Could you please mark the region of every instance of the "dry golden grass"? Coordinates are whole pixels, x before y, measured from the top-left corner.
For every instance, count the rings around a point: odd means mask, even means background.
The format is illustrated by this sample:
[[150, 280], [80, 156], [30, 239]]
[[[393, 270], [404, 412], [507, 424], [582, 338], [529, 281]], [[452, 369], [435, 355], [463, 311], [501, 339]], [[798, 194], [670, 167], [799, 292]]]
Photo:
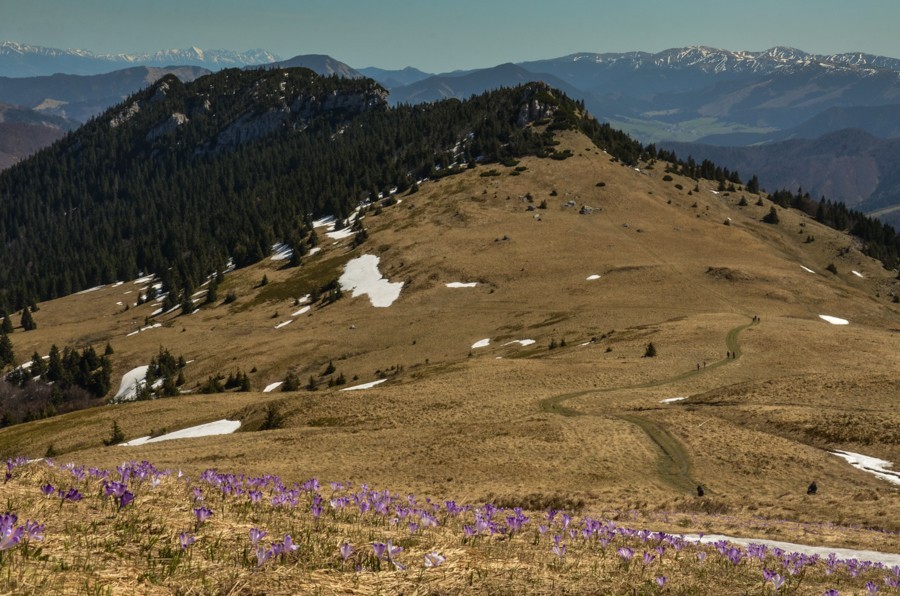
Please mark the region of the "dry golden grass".
[[[63, 459], [112, 467], [128, 457], [196, 473], [210, 466], [234, 472], [279, 474], [292, 481], [309, 477], [372, 484], [439, 498], [582, 504], [585, 511], [681, 511], [697, 505], [689, 496], [697, 482], [707, 487], [712, 516], [689, 517], [685, 530], [757, 532], [760, 536], [800, 540], [805, 527], [765, 520], [839, 524], [808, 539], [828, 544], [900, 550], [899, 489], [847, 465], [826, 450], [845, 449], [900, 462], [900, 380], [900, 313], [889, 297], [899, 291], [895, 275], [861, 253], [853, 238], [785, 210], [777, 227], [759, 222], [771, 204], [738, 206], [742, 193], [714, 194], [707, 182], [662, 181], [664, 164], [642, 165], [642, 173], [615, 163], [577, 134], [566, 133], [560, 140], [576, 154], [566, 161], [523, 159], [521, 176], [499, 165], [500, 177], [480, 177], [482, 167], [433, 183], [365, 221], [371, 238], [358, 250], [320, 235], [323, 250], [293, 270], [271, 260], [228, 275], [219, 295], [235, 290], [237, 303], [204, 308], [191, 316], [157, 316], [163, 326], [130, 336], [157, 307], [151, 304], [125, 310], [115, 302], [133, 300], [138, 286], [129, 282], [39, 305], [36, 331], [11, 335], [19, 359], [51, 346], [113, 345], [116, 374], [146, 363], [162, 346], [192, 362], [184, 370], [192, 388], [216, 372], [249, 371], [256, 391], [294, 371], [304, 383], [332, 361], [351, 385], [371, 381], [383, 370], [390, 380], [370, 390], [194, 396], [106, 407], [0, 430], [0, 454], [39, 457], [51, 443]], [[284, 329], [273, 328], [299, 309], [292, 300], [340, 273], [344, 262], [360, 254], [377, 254], [384, 277], [405, 283], [400, 299], [389, 308], [373, 308], [366, 297], [344, 299], [295, 318]], [[273, 401], [287, 417], [283, 429], [124, 448], [102, 447], [114, 419], [130, 438], [228, 417], [241, 417], [253, 429]], [[884, 529], [892, 533], [843, 531], [842, 524]], [[830, 326], [818, 314], [848, 318], [849, 326]], [[809, 499], [804, 489], [815, 478], [821, 494]], [[453, 281], [480, 283], [472, 289], [446, 288]], [[657, 358], [642, 358], [649, 341], [658, 348]], [[527, 193], [548, 209], [528, 210]], [[690, 399], [666, 406], [659, 401], [678, 395]], [[503, 345], [523, 338], [536, 340], [532, 346]], [[483, 337], [491, 340], [487, 348], [470, 347]], [[595, 208], [591, 215], [578, 215], [581, 204]], [[270, 285], [255, 288], [265, 273]], [[833, 261], [839, 275], [824, 270]], [[740, 358], [725, 358], [736, 347]]]

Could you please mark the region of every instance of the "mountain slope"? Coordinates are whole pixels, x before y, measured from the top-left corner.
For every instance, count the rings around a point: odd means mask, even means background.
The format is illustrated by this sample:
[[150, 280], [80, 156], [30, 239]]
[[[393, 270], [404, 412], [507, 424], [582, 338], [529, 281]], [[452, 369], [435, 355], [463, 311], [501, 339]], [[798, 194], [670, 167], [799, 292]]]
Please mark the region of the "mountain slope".
[[463, 74], [448, 74], [431, 76], [408, 85], [392, 88], [389, 100], [393, 105], [411, 103], [431, 102], [449, 98], [464, 99], [486, 91], [503, 87], [512, 87], [533, 81], [541, 81], [576, 98], [581, 94], [563, 81], [551, 76], [540, 74], [536, 75], [512, 64], [504, 64], [492, 68], [474, 71]]
[[155, 82], [166, 75], [173, 74], [186, 83], [210, 72], [204, 69], [195, 67], [160, 68], [139, 66], [103, 74], [86, 76], [63, 74], [23, 78], [0, 78], [0, 102], [18, 105], [80, 122], [84, 122], [137, 91]]
[[309, 69], [322, 76], [330, 76], [335, 75], [344, 78], [362, 78], [364, 75], [344, 63], [337, 60], [327, 55], [311, 54], [309, 55], [299, 55], [289, 59], [281, 61], [277, 61], [259, 66], [252, 66], [244, 67], [249, 69], [256, 68], [279, 68], [279, 69], [300, 67]]
[[[184, 358], [185, 390], [197, 391], [212, 376], [246, 372], [255, 392], [293, 375], [302, 381], [298, 391], [178, 397], [98, 408], [0, 430], [0, 453], [37, 457], [53, 445], [61, 460], [112, 467], [126, 457], [146, 459], [195, 477], [211, 465], [239, 474], [282, 474], [288, 486], [311, 476], [444, 499], [523, 506], [541, 524], [547, 508], [624, 512], [613, 516], [641, 516], [641, 527], [679, 531], [731, 531], [786, 537], [797, 529], [774, 520], [832, 523], [827, 534], [806, 534], [807, 540], [895, 551], [898, 505], [889, 484], [849, 466], [826, 450], [842, 448], [896, 461], [898, 449], [895, 371], [900, 313], [888, 297], [900, 289], [894, 275], [860, 253], [856, 240], [795, 211], [781, 210], [777, 226], [760, 222], [773, 204], [747, 192], [715, 194], [715, 184], [666, 173], [662, 162], [624, 166], [577, 132], [555, 133], [566, 160], [525, 157], [511, 165], [487, 164], [424, 183], [392, 205], [376, 204], [362, 214], [369, 237], [360, 244], [318, 228], [320, 250], [292, 268], [270, 259], [224, 275], [218, 299], [187, 316], [159, 313], [160, 304], [133, 302], [153, 281], [131, 281], [40, 304], [37, 330], [11, 334], [17, 354], [46, 354], [52, 345], [113, 345], [116, 376], [147, 363], [163, 346]], [[376, 309], [367, 295], [301, 299], [361, 255], [379, 256], [378, 270], [391, 283], [404, 283], [396, 303]], [[115, 420], [129, 439], [221, 419], [242, 420], [242, 433], [121, 448], [101, 446]], [[284, 415], [280, 428], [260, 431], [269, 405]], [[338, 389], [382, 379], [383, 384], [350, 393]], [[823, 498], [806, 496], [806, 485], [815, 477]], [[845, 318], [849, 325], [830, 325], [819, 314]], [[852, 533], [843, 524], [888, 530]], [[693, 496], [699, 482], [708, 490], [703, 500]], [[475, 282], [475, 287], [446, 287], [450, 282]], [[657, 356], [643, 357], [650, 342]], [[311, 377], [317, 391], [303, 389]]]
[[[10, 264], [0, 283], [9, 303], [24, 304], [32, 297], [57, 296], [119, 278], [135, 277], [139, 270], [172, 271], [168, 287], [182, 294], [232, 258], [240, 266], [260, 260], [279, 238], [296, 247], [308, 245], [311, 217], [326, 214], [345, 219], [363, 199], [394, 187], [405, 189], [421, 178], [445, 175], [477, 161], [494, 161], [527, 154], [552, 155], [552, 138], [527, 126], [535, 120], [557, 121], [559, 127], [582, 126], [624, 160], [640, 149], [633, 141], [576, 114], [577, 105], [540, 84], [480, 96], [466, 103], [450, 102], [417, 108], [387, 109], [383, 90], [368, 79], [323, 78], [305, 69], [225, 71], [185, 84], [170, 75], [91, 122], [65, 142], [0, 175], [0, 209], [6, 226], [3, 254]], [[28, 229], [53, 230], [45, 237], [26, 235]]]
[[[684, 158], [691, 156], [698, 160], [708, 159], [739, 171], [756, 173], [764, 186], [770, 190], [785, 188], [792, 190], [802, 187], [816, 198], [823, 196], [842, 202], [853, 208], [869, 212], [900, 204], [900, 178], [896, 175], [900, 168], [900, 139], [879, 139], [859, 130], [848, 129], [827, 134], [815, 139], [799, 139], [748, 147], [725, 147], [697, 144], [661, 143]], [[890, 223], [900, 223], [896, 213], [891, 212], [881, 219]]]
[[387, 70], [375, 67], [368, 67], [366, 68], [356, 69], [363, 75], [373, 79], [389, 90], [394, 88], [412, 84], [434, 75], [427, 73], [412, 67], [407, 67], [400, 70]]
[[44, 147], [62, 138], [66, 132], [72, 130], [77, 127], [77, 123], [61, 118], [48, 115], [32, 110], [25, 109], [0, 103], [0, 170], [7, 168]]

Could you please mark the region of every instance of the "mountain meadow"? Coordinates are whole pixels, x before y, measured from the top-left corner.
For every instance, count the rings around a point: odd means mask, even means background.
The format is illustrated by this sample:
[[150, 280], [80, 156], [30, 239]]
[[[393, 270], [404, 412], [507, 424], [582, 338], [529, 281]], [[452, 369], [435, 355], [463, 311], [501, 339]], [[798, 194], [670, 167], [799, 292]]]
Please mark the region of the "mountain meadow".
[[839, 205], [784, 191], [764, 193], [756, 177], [646, 146], [588, 116], [584, 104], [540, 82], [422, 105], [389, 106], [384, 88], [368, 79], [327, 77], [294, 68], [219, 72], [186, 83], [168, 75], [0, 175], [0, 297], [5, 313], [0, 341], [0, 454], [6, 461], [0, 534], [0, 591], [12, 593], [384, 593], [892, 594], [900, 588], [900, 478], [890, 462], [900, 462], [900, 287], [895, 230]]

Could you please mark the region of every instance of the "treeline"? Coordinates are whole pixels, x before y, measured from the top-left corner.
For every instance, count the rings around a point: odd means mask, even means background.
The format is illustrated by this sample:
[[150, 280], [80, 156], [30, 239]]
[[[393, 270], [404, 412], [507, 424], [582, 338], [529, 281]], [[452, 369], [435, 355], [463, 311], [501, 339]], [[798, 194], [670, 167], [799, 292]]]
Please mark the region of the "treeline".
[[896, 267], [900, 262], [900, 237], [892, 226], [867, 216], [861, 212], [850, 209], [842, 203], [829, 201], [823, 197], [817, 201], [801, 188], [794, 192], [784, 189], [777, 191], [769, 196], [772, 201], [785, 208], [794, 208], [805, 212], [821, 223], [838, 230], [847, 231], [861, 239], [865, 244], [864, 251], [868, 256], [880, 260], [889, 268]]
[[470, 164], [554, 153], [553, 133], [540, 134], [517, 123], [521, 107], [540, 92], [555, 101], [562, 127], [579, 124], [614, 151], [621, 145], [633, 152], [639, 147], [608, 127], [575, 119], [576, 103], [537, 84], [486, 93], [463, 102], [455, 100], [389, 109], [374, 82], [320, 77], [303, 68], [249, 72], [226, 70], [185, 85], [169, 76], [94, 120], [50, 148], [0, 174], [0, 305], [18, 306], [152, 271], [165, 276], [163, 291], [179, 296], [225, 265], [231, 256], [239, 267], [265, 258], [276, 241], [300, 242], [309, 234], [313, 217], [328, 214], [344, 220], [362, 199], [396, 187], [401, 193], [421, 178], [439, 176]]
[[[79, 351], [66, 348], [62, 351], [54, 344], [46, 360], [36, 353], [27, 365], [11, 370], [0, 382], [0, 427], [30, 421], [101, 404], [111, 387], [111, 365], [107, 352], [99, 356], [92, 346]], [[0, 339], [0, 347], [4, 346], [3, 338], [7, 339], [5, 333]]]
[[[819, 222], [840, 231], [846, 231], [860, 238], [865, 244], [863, 251], [867, 255], [880, 261], [888, 268], [894, 268], [900, 265], [900, 237], [892, 226], [862, 213], [848, 208], [843, 203], [830, 201], [822, 197], [818, 202], [800, 188], [795, 192], [784, 189], [773, 192], [769, 198], [781, 207], [801, 210], [814, 217]], [[659, 159], [673, 164], [671, 169], [676, 173], [696, 179], [705, 179], [718, 181], [720, 190], [725, 188], [726, 183], [741, 185], [741, 180], [737, 171], [733, 172], [719, 166], [708, 160], [703, 160], [699, 165], [690, 157], [682, 161], [674, 152], [656, 148], [651, 144], [644, 152], [644, 159]], [[754, 175], [746, 184], [746, 191], [752, 193], [760, 193], [759, 179]]]

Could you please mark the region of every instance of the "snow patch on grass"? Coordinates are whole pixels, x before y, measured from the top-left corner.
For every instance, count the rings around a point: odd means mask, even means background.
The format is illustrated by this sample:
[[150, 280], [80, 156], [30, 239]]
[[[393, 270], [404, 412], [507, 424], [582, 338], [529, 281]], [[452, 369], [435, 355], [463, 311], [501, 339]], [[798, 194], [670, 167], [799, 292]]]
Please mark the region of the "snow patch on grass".
[[484, 347], [488, 347], [490, 343], [490, 338], [487, 338], [479, 340], [472, 344], [471, 348], [474, 349], [482, 348]]
[[206, 437], [211, 436], [229, 434], [233, 433], [239, 429], [241, 425], [241, 421], [232, 421], [224, 419], [219, 421], [198, 425], [152, 438], [148, 436], [142, 437], [120, 444], [120, 446], [135, 446], [177, 439]]
[[596, 280], [601, 278], [601, 276], [597, 274], [591, 274], [593, 275], [589, 275], [586, 279], [587, 281], [591, 281]]
[[661, 400], [660, 403], [667, 404], [685, 400], [688, 398], [686, 397], [671, 397], [673, 398], [669, 398]]
[[291, 314], [292, 317], [296, 317], [301, 315], [304, 314], [309, 311], [311, 307], [308, 305]]
[[815, 273], [816, 272], [811, 269], [802, 265], [801, 266], [801, 267], [804, 271], [815, 274]]
[[831, 453], [846, 460], [849, 464], [856, 468], [874, 475], [877, 477], [892, 483], [900, 485], [900, 472], [889, 470], [887, 469], [893, 467], [892, 462], [851, 452], [837, 450], [833, 450]]
[[[145, 331], [160, 327], [163, 325], [160, 323], [156, 323], [151, 325], [139, 328], [138, 330], [128, 333], [125, 337], [129, 337]], [[180, 307], [176, 307], [176, 309], [178, 308]]]
[[523, 347], [525, 347], [537, 343], [532, 339], [525, 339], [521, 340], [513, 340], [502, 345], [506, 346], [514, 344], [518, 344]]
[[280, 381], [278, 382], [272, 383], [266, 386], [263, 391], [264, 393], [268, 393], [273, 391], [279, 387], [284, 383], [284, 381]]
[[352, 291], [352, 297], [357, 297], [366, 294], [374, 307], [389, 307], [399, 296], [404, 282], [396, 282], [392, 283], [383, 278], [378, 269], [380, 258], [374, 255], [364, 255], [348, 262], [343, 273], [338, 280], [342, 289]]
[[444, 284], [447, 288], [473, 288], [477, 286], [477, 282], [452, 282]]
[[851, 273], [856, 276], [862, 278], [864, 278], [864, 276], [860, 273], [858, 271], [852, 270]]
[[284, 327], [288, 325], [294, 321], [292, 320], [288, 320], [283, 322], [282, 322], [274, 326], [275, 329], [279, 329]]
[[849, 323], [847, 320], [840, 318], [827, 315], [821, 315], [820, 313], [819, 317], [829, 323], [835, 325], [848, 325]]
[[134, 400], [137, 396], [137, 386], [145, 381], [149, 366], [146, 365], [135, 368], [127, 372], [123, 377], [118, 390], [112, 401], [129, 401]]
[[90, 288], [77, 292], [78, 295], [90, 293], [101, 289], [105, 286], [101, 285]]
[[694, 534], [684, 535], [685, 540], [698, 542], [702, 544], [711, 544], [722, 540], [736, 545], [745, 546], [752, 544], [764, 545], [770, 548], [779, 548], [789, 553], [800, 553], [810, 555], [818, 555], [823, 558], [827, 558], [829, 554], [834, 553], [839, 559], [878, 562], [891, 566], [900, 564], [900, 554], [886, 553], [874, 551], [829, 547], [824, 547], [754, 538], [750, 539], [716, 534], [705, 534], [701, 536]]
[[341, 391], [351, 391], [368, 389], [380, 384], [386, 381], [388, 379], [382, 379], [374, 381], [354, 386], [342, 389]]

